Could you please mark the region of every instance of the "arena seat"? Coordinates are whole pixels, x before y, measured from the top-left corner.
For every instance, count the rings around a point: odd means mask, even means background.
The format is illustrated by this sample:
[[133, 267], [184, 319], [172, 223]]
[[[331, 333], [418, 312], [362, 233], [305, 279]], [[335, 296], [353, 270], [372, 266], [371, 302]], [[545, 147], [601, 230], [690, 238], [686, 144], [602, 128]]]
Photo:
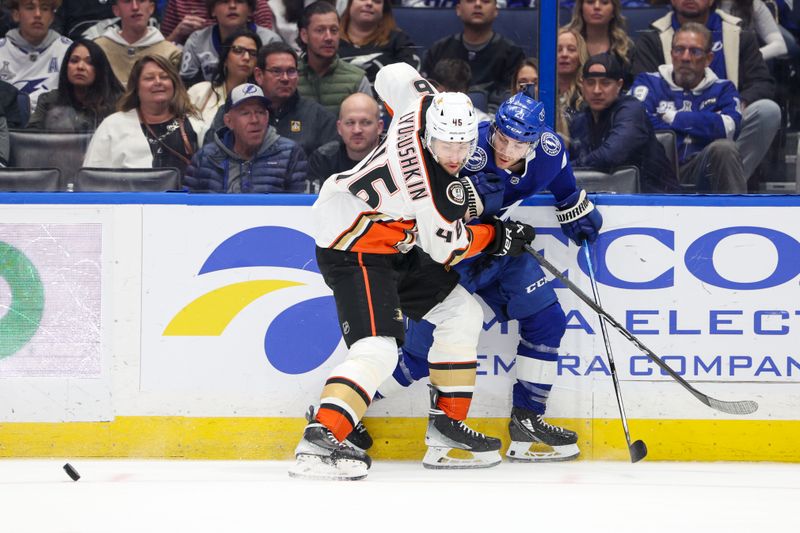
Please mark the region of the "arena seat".
[[633, 194], [640, 192], [640, 179], [638, 167], [630, 166], [616, 168], [611, 174], [587, 168], [573, 168], [578, 186], [591, 193], [610, 193]]
[[62, 184], [70, 183], [77, 169], [82, 166], [85, 153], [92, 136], [92, 132], [71, 133], [59, 133], [35, 130], [11, 129], [9, 133], [10, 150], [9, 159], [9, 166], [22, 168], [41, 167], [53, 167], [61, 170]]
[[28, 168], [0, 167], [0, 191], [7, 192], [54, 192], [63, 190], [61, 182], [61, 171], [57, 168]]
[[78, 170], [75, 176], [73, 187], [74, 192], [156, 192], [175, 191], [180, 188], [180, 171], [176, 168], [113, 168], [83, 167]]
[[656, 138], [665, 150], [665, 153], [670, 164], [673, 169], [675, 175], [679, 180], [679, 166], [677, 150], [677, 140], [676, 133], [672, 130], [656, 130], [655, 133]]

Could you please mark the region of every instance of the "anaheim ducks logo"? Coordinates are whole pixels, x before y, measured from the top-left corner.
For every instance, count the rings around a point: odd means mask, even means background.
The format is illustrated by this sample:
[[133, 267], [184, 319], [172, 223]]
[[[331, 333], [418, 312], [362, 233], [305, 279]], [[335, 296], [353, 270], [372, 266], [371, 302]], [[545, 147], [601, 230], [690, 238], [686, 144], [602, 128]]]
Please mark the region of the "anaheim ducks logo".
[[460, 182], [452, 182], [448, 187], [446, 193], [448, 198], [452, 203], [460, 206], [465, 204], [466, 200], [466, 194], [465, 190], [463, 186]]

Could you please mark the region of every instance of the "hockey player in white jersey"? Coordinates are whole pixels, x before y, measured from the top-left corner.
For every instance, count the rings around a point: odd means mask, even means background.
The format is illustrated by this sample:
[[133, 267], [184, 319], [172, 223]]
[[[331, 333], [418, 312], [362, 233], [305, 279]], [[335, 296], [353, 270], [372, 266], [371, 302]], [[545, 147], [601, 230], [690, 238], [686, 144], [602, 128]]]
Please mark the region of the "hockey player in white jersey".
[[[461, 93], [437, 93], [417, 74], [410, 83], [398, 84], [395, 69], [412, 68], [402, 63], [385, 67], [377, 75], [375, 87], [394, 116], [385, 139], [352, 170], [328, 177], [313, 208], [317, 226], [315, 237], [318, 266], [335, 297], [341, 329], [349, 351], [346, 359], [332, 370], [323, 389], [318, 410], [309, 409], [307, 427], [296, 451], [296, 462], [289, 474], [297, 477], [353, 480], [365, 477], [372, 460], [346, 440], [369, 406], [378, 386], [391, 374], [398, 360], [397, 348], [404, 340], [403, 314], [416, 319], [423, 317], [437, 326], [429, 356], [432, 393], [426, 442], [429, 447], [423, 465], [434, 468], [485, 467], [499, 464], [500, 441], [470, 429], [464, 422], [472, 399], [477, 367], [477, 344], [483, 321], [482, 309], [474, 297], [458, 285], [458, 276], [450, 267], [466, 257], [482, 252], [501, 256], [519, 254], [535, 235], [531, 226], [511, 221], [466, 226], [463, 221], [469, 203], [476, 198], [467, 181], [456, 176], [474, 149], [477, 138], [477, 120], [471, 101]], [[447, 454], [453, 447], [472, 452], [469, 458], [452, 458]]]
[[50, 29], [56, 11], [60, 6], [61, 0], [13, 0], [7, 4], [18, 27], [7, 32], [6, 37], [0, 40], [0, 79], [14, 85], [21, 92], [26, 94], [30, 97], [31, 110], [35, 109], [38, 96], [43, 93], [57, 88], [61, 63], [71, 40]]

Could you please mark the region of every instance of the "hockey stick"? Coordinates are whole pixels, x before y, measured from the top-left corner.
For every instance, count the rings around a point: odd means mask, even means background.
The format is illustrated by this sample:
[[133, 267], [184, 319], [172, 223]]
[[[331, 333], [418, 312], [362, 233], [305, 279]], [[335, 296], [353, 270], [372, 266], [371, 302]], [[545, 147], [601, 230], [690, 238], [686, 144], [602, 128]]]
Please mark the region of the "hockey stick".
[[533, 256], [542, 266], [563, 283], [581, 300], [617, 330], [620, 334], [645, 353], [649, 358], [700, 401], [713, 409], [729, 414], [744, 415], [754, 413], [758, 408], [758, 404], [754, 401], [749, 400], [739, 401], [724, 401], [713, 398], [697, 390], [671, 368], [652, 351], [602, 308], [593, 301], [579, 288], [564, 276], [560, 271], [529, 245], [525, 245], [525, 250]]
[[[606, 354], [609, 366], [625, 436], [632, 463], [635, 463], [643, 459], [647, 454], [647, 448], [645, 444], [642, 440], [638, 440], [632, 443], [629, 430], [618, 377], [608, 336], [606, 325], [602, 315], [598, 315], [602, 335], [605, 346]], [[584, 241], [582, 246], [586, 260], [594, 298], [597, 305], [601, 306], [597, 284], [594, 269], [591, 260], [590, 250], [588, 241]]]

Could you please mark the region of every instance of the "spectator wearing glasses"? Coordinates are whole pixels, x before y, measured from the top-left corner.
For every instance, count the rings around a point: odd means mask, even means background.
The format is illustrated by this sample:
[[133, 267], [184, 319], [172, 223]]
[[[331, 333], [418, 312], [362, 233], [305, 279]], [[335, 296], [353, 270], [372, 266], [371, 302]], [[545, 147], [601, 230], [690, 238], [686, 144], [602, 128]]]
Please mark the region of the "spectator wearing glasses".
[[[297, 67], [298, 57], [293, 48], [282, 42], [275, 42], [262, 47], [259, 51], [257, 63], [254, 74], [257, 83], [269, 101], [269, 123], [279, 134], [299, 144], [307, 155], [312, 153], [321, 145], [337, 139], [336, 118], [313, 99], [301, 97], [297, 89], [299, 76]], [[223, 112], [219, 111], [204, 142], [212, 142], [211, 133], [223, 126]]]
[[11, 0], [7, 4], [18, 27], [8, 31], [4, 39], [0, 40], [0, 79], [13, 85], [30, 97], [31, 110], [35, 107], [38, 96], [57, 87], [60, 66], [66, 51], [71, 41], [50, 28], [54, 19], [54, 14], [60, 5], [60, 0]]
[[339, 114], [339, 106], [344, 99], [351, 94], [361, 92], [372, 95], [371, 87], [364, 70], [341, 59], [338, 53], [340, 41], [340, 19], [335, 7], [325, 0], [319, 0], [307, 6], [298, 24], [301, 47], [304, 52], [298, 63], [299, 75], [298, 90], [301, 96], [316, 100], [335, 116]]
[[64, 132], [93, 131], [109, 115], [115, 112], [117, 103], [124, 90], [114, 75], [105, 55], [98, 45], [92, 41], [81, 38], [72, 43], [67, 50], [60, 70], [58, 88], [41, 95], [27, 125], [28, 128]]
[[319, 147], [309, 158], [308, 192], [318, 193], [326, 179], [332, 175], [352, 169], [377, 146], [384, 126], [377, 101], [371, 96], [361, 93], [356, 93], [349, 96], [341, 103], [339, 119], [336, 124], [341, 140], [334, 140]]
[[662, 146], [656, 138], [653, 127], [641, 103], [635, 98], [622, 93], [625, 71], [615, 54], [602, 53], [591, 57], [583, 66], [581, 80], [581, 89], [586, 106], [574, 116], [570, 126], [571, 143], [570, 158], [574, 166], [591, 168], [610, 173], [617, 167], [630, 165], [639, 168], [641, 179], [641, 193], [672, 193], [679, 189], [676, 178]]
[[624, 82], [623, 89], [627, 89], [633, 80], [632, 71], [632, 63], [634, 52], [634, 44], [628, 36], [626, 29], [626, 20], [622, 12], [621, 0], [576, 0], [573, 10], [572, 17], [567, 27], [576, 30], [585, 40], [588, 54], [592, 56], [602, 53], [610, 53], [616, 56], [624, 72]]
[[111, 65], [115, 75], [122, 85], [126, 87], [133, 65], [142, 57], [150, 55], [157, 55], [166, 58], [176, 69], [180, 65], [181, 51], [174, 45], [166, 40], [157, 28], [149, 26], [149, 20], [155, 9], [155, 4], [153, 0], [113, 0], [113, 14], [120, 18], [120, 26], [110, 26], [103, 35], [95, 40], [105, 53]]
[[180, 74], [186, 85], [190, 86], [198, 82], [211, 80], [219, 63], [222, 44], [235, 32], [242, 29], [247, 29], [257, 34], [263, 44], [282, 40], [279, 36], [271, 30], [257, 26], [249, 20], [255, 8], [256, 0], [206, 0], [206, 6], [208, 15], [216, 20], [216, 24], [195, 32], [188, 38], [183, 49], [183, 58], [180, 70]]
[[[208, 14], [205, 0], [169, 0], [162, 16], [160, 29], [168, 41], [181, 45], [194, 32], [212, 24], [214, 20]], [[261, 27], [273, 29], [274, 17], [267, 0], [257, 0], [253, 14], [253, 22]]]
[[164, 57], [156, 55], [145, 55], [136, 62], [131, 71], [127, 88], [118, 105], [119, 111], [107, 117], [100, 125], [91, 139], [84, 161], [85, 167], [132, 168], [152, 168], [175, 167], [183, 174], [198, 146], [198, 141], [204, 133], [204, 126], [191, 102], [174, 66]]
[[214, 133], [214, 142], [205, 145], [194, 157], [184, 180], [184, 184], [190, 192], [251, 193], [302, 193], [305, 189], [307, 162], [304, 152], [296, 143], [280, 136], [269, 124], [269, 101], [258, 86], [251, 84], [241, 84], [231, 91], [224, 118], [225, 126]]
[[211, 123], [219, 109], [224, 106], [228, 94], [237, 86], [243, 83], [254, 81], [253, 73], [255, 68], [258, 51], [261, 47], [261, 41], [257, 34], [248, 30], [238, 30], [228, 37], [222, 47], [222, 54], [212, 81], [199, 82], [188, 89], [188, 93], [193, 103], [199, 111], [204, 122]]
[[767, 152], [780, 125], [781, 112], [777, 103], [773, 101], [776, 83], [770, 74], [759, 49], [758, 41], [754, 32], [741, 28], [740, 19], [714, 8], [714, 0], [671, 0], [673, 11], [653, 22], [647, 31], [642, 32], [637, 42], [634, 60], [634, 74], [656, 71], [663, 64], [672, 64], [674, 57], [670, 51], [673, 34], [683, 24], [694, 22], [705, 26], [711, 33], [713, 54], [709, 67], [718, 78], [730, 80], [738, 91], [741, 100], [742, 122], [737, 140], [738, 150], [741, 155], [746, 179], [752, 175]]
[[382, 66], [403, 61], [419, 71], [420, 59], [416, 52], [417, 48], [407, 33], [397, 27], [392, 11], [391, 0], [348, 0], [346, 9], [341, 19], [340, 32], [341, 36], [339, 54], [341, 58], [364, 69], [371, 84], [373, 84], [378, 71]]
[[739, 130], [742, 119], [739, 93], [729, 80], [719, 79], [710, 67], [713, 57], [711, 32], [702, 24], [686, 23], [673, 34], [671, 49], [671, 64], [660, 65], [657, 72], [639, 74], [631, 88], [631, 94], [644, 103], [648, 115], [655, 129], [669, 129], [675, 131], [678, 143], [679, 177], [681, 183], [695, 186], [699, 193], [747, 193], [747, 181], [740, 152], [734, 139]]

